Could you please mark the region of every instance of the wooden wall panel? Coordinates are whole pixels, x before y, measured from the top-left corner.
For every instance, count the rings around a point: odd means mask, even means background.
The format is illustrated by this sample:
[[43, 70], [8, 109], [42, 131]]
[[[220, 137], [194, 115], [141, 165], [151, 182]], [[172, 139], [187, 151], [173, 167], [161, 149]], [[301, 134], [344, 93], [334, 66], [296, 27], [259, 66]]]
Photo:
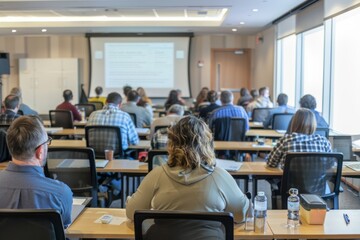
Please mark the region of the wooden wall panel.
[[27, 58], [49, 58], [51, 57], [50, 50], [50, 37], [39, 37], [35, 36], [37, 37], [27, 37], [25, 38], [26, 44], [26, 48]]

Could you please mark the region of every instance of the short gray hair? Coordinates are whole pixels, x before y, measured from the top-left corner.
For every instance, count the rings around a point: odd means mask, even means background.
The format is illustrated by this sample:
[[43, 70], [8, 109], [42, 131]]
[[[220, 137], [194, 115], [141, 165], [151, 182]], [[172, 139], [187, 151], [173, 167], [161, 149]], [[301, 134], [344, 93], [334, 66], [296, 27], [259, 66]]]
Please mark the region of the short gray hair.
[[228, 104], [233, 102], [234, 97], [232, 93], [233, 92], [227, 91], [229, 90], [226, 90], [222, 91], [220, 95], [220, 99], [222, 104]]
[[10, 153], [15, 159], [20, 160], [29, 160], [34, 156], [36, 149], [45, 139], [46, 134], [44, 130], [43, 126], [39, 118], [35, 116], [21, 116], [12, 122], [12, 123], [7, 131], [7, 135], [6, 139]]
[[183, 116], [184, 114], [184, 110], [183, 106], [182, 106], [178, 104], [173, 104], [168, 110], [169, 115], [170, 113], [180, 115], [178, 116]]

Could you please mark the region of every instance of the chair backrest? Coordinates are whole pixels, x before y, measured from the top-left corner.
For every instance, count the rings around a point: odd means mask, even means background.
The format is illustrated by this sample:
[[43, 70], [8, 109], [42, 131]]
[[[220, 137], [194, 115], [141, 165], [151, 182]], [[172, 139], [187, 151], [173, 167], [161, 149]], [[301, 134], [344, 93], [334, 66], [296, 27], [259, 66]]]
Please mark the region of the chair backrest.
[[332, 137], [332, 147], [334, 152], [339, 152], [343, 154], [343, 161], [351, 161], [355, 160], [353, 158], [352, 141], [352, 137], [350, 135], [348, 136], [343, 136], [345, 135], [339, 136], [341, 135], [336, 136], [336, 135]]
[[135, 113], [129, 113], [128, 111], [128, 113], [130, 116], [132, 120], [132, 122], [133, 122], [135, 127], [143, 127], [141, 126], [137, 126], [137, 117]]
[[47, 160], [44, 170], [47, 177], [61, 181], [67, 184], [71, 189], [74, 195], [75, 196], [88, 197], [92, 197], [92, 207], [97, 207], [97, 193], [98, 189], [95, 160], [95, 155], [93, 149], [89, 148], [63, 147], [51, 147], [48, 149]]
[[0, 239], [22, 240], [25, 239], [48, 240], [65, 240], [65, 235], [62, 221], [60, 213], [55, 210], [34, 209], [28, 210], [30, 209], [0, 209]]
[[105, 149], [110, 149], [114, 150], [114, 158], [119, 158], [123, 157], [122, 139], [120, 127], [116, 126], [102, 126], [85, 126], [85, 135], [87, 147], [93, 148], [95, 153], [95, 158], [105, 159], [105, 152], [104, 154]]
[[172, 125], [158, 125], [154, 127], [154, 133], [158, 130], [164, 128], [168, 128]]
[[329, 128], [316, 128], [316, 130], [314, 134], [317, 134], [327, 138], [328, 140], [329, 138]]
[[82, 107], [85, 111], [85, 117], [89, 117], [93, 111], [94, 112], [96, 109], [96, 108], [95, 104], [91, 103], [84, 103], [82, 104], [75, 104], [75, 105], [78, 109], [82, 109]]
[[277, 130], [287, 130], [288, 128], [289, 123], [290, 123], [292, 118], [294, 114], [292, 113], [277, 113], [273, 115], [272, 122], [272, 129]]
[[7, 131], [10, 126], [10, 124], [0, 124], [0, 130], [2, 130], [6, 132], [7, 132]]
[[231, 213], [223, 212], [206, 212], [184, 211], [169, 211], [147, 210], [136, 210], [134, 216], [135, 236], [135, 240], [141, 240], [146, 239], [150, 240], [155, 239], [171, 239], [175, 240], [186, 239], [194, 239], [198, 240], [203, 239], [219, 239], [230, 240], [234, 239], [234, 225], [233, 216]]
[[95, 105], [95, 109], [97, 110], [101, 110], [104, 106], [103, 102], [97, 101], [90, 101], [92, 102], [88, 102], [90, 103], [94, 105]]
[[343, 157], [341, 153], [317, 153], [304, 152], [300, 153], [288, 153], [286, 156], [284, 170], [281, 185], [282, 206], [283, 210], [287, 208], [287, 199], [289, 195], [288, 192], [290, 188], [296, 188], [299, 190], [299, 194], [307, 193], [319, 195], [327, 201], [328, 205], [332, 205], [331, 207], [335, 209], [339, 207], [338, 199], [340, 188], [340, 184], [342, 168]]
[[254, 122], [261, 122], [265, 121], [265, 120], [269, 114], [269, 111], [273, 108], [254, 108], [252, 112], [252, 116], [251, 114], [252, 120]]
[[49, 116], [51, 127], [55, 127], [72, 128], [70, 129], [74, 128], [73, 121], [73, 115], [71, 111], [69, 110], [50, 110], [49, 112]]
[[246, 127], [245, 122], [246, 124], [246, 120], [243, 118], [231, 118], [230, 121], [230, 133], [229, 140], [232, 141], [245, 141]]
[[11, 160], [11, 156], [7, 145], [6, 136], [6, 132], [4, 130], [0, 129], [0, 162], [3, 162]]
[[154, 168], [161, 165], [166, 163], [168, 159], [168, 152], [165, 150], [152, 150], [148, 152], [148, 170], [149, 172]]

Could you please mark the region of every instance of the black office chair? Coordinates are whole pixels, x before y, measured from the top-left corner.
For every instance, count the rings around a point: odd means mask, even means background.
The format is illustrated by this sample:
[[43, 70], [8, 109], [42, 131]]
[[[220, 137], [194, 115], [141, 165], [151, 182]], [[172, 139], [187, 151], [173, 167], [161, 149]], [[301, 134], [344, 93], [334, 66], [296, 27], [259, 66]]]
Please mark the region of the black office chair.
[[95, 153], [95, 157], [98, 159], [105, 159], [105, 152], [104, 154], [105, 149], [110, 149], [110, 148], [114, 150], [114, 158], [120, 158], [124, 157], [124, 154], [122, 146], [122, 139], [120, 127], [116, 126], [85, 126], [85, 135], [86, 143], [87, 147], [93, 148]]
[[146, 239], [150, 240], [155, 239], [170, 239], [175, 240], [194, 239], [198, 240], [203, 239], [219, 239], [230, 240], [234, 239], [234, 222], [232, 213], [222, 212], [207, 212], [185, 211], [170, 211], [148, 210], [136, 210], [134, 216], [135, 236], [135, 240], [141, 240]]
[[[228, 117], [224, 118], [218, 118], [214, 120], [211, 127], [214, 135], [214, 140], [217, 141], [244, 141], [245, 139], [246, 127], [245, 125], [246, 121], [244, 118], [231, 118]], [[231, 159], [238, 155], [238, 151], [220, 150], [216, 151], [217, 155], [223, 158], [226, 158]]]
[[91, 103], [86, 103], [82, 104], [75, 104], [75, 106], [79, 109], [84, 109], [85, 111], [85, 117], [88, 118], [91, 114], [93, 112], [97, 109], [96, 108], [95, 104]]
[[89, 148], [63, 147], [51, 147], [48, 149], [47, 162], [44, 168], [45, 175], [50, 178], [64, 182], [70, 187], [74, 195], [74, 196], [85, 197], [92, 197], [91, 207], [97, 207], [98, 191], [97, 177], [96, 173], [95, 156], [93, 149]]
[[159, 113], [159, 117], [163, 117], [167, 115], [167, 112], [165, 111], [159, 111], [158, 115]]
[[278, 114], [274, 114], [272, 118], [272, 129], [277, 130], [287, 130], [288, 128], [289, 123], [290, 123], [292, 118], [294, 114], [292, 113], [276, 113]]
[[97, 101], [92, 101], [87, 103], [90, 103], [94, 105], [95, 105], [95, 109], [97, 110], [101, 110], [104, 106], [103, 102]]
[[10, 161], [12, 157], [11, 156], [7, 145], [6, 136], [6, 132], [4, 130], [0, 129], [0, 162]]
[[58, 211], [51, 209], [46, 210], [42, 209], [25, 209], [0, 209], [0, 239], [22, 240], [26, 239], [47, 240], [65, 240], [65, 235], [62, 221], [60, 213]]
[[158, 125], [154, 127], [154, 133], [158, 132], [157, 131], [157, 130], [165, 128], [169, 128], [171, 126], [169, 125]]
[[251, 117], [253, 122], [264, 122], [267, 117], [269, 114], [270, 110], [272, 110], [272, 108], [254, 108], [252, 112], [252, 113]]
[[316, 130], [314, 134], [318, 134], [319, 135], [327, 138], [328, 140], [329, 138], [329, 128], [316, 128]]
[[50, 110], [49, 112], [49, 116], [51, 127], [60, 127], [72, 129], [74, 128], [73, 121], [73, 115], [71, 111], [69, 110]]
[[10, 124], [0, 124], [0, 130], [2, 130], [6, 132], [7, 132], [7, 131], [10, 126]]
[[132, 120], [132, 121], [134, 124], [135, 128], [141, 128], [144, 126], [137, 126], [137, 117], [135, 113], [131, 113], [127, 112], [130, 116]]
[[282, 208], [287, 209], [287, 199], [289, 195], [288, 192], [290, 188], [296, 188], [299, 190], [299, 194], [307, 193], [320, 195], [325, 200], [330, 208], [337, 209], [339, 208], [339, 202], [340, 184], [342, 169], [343, 155], [340, 153], [315, 153], [304, 152], [300, 153], [288, 153], [286, 156], [284, 169], [281, 184], [281, 194]]
[[152, 150], [148, 152], [148, 169], [149, 173], [154, 167], [160, 166], [166, 163], [168, 159], [168, 151], [164, 150]]

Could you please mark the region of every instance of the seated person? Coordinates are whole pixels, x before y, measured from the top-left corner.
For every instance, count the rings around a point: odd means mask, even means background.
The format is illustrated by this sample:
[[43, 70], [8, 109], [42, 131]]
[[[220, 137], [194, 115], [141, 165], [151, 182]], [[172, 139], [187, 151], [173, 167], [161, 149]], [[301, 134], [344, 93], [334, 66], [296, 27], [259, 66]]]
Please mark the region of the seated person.
[[208, 95], [209, 89], [207, 87], [203, 87], [196, 98], [196, 101], [194, 105], [195, 112], [198, 112], [203, 108], [209, 105], [210, 104], [207, 98], [207, 93]]
[[164, 126], [168, 125], [169, 126], [174, 125], [181, 119], [184, 114], [184, 107], [178, 104], [173, 104], [169, 109], [166, 116], [158, 118], [151, 123], [151, 128], [150, 139], [154, 133], [155, 127], [158, 126]]
[[0, 171], [0, 208], [5, 209], [54, 209], [59, 211], [62, 217], [63, 223], [65, 227], [70, 224], [71, 220], [72, 200], [72, 193], [69, 187], [62, 182], [45, 177], [43, 167], [46, 163], [48, 146], [51, 141], [46, 132], [41, 122], [37, 117], [29, 116], [21, 116], [14, 121], [7, 132], [7, 141], [10, 152], [12, 156], [12, 160], [4, 171]]
[[[214, 153], [212, 133], [204, 121], [193, 116], [185, 116], [178, 123], [170, 128], [168, 132], [168, 147], [169, 157], [167, 163], [155, 168], [145, 176], [136, 192], [130, 197], [128, 197], [126, 205], [126, 214], [128, 218], [133, 220], [135, 210], [139, 209], [170, 210], [181, 210], [207, 212], [231, 212], [234, 216], [234, 221], [238, 223], [245, 221], [245, 215], [249, 207], [249, 201], [239, 188], [234, 179], [227, 171], [216, 166], [216, 162]], [[211, 227], [207, 231], [212, 232]], [[216, 231], [221, 229], [217, 226]]]
[[140, 97], [137, 91], [133, 90], [131, 90], [130, 92], [129, 90], [127, 97], [127, 102], [123, 104], [122, 103], [121, 110], [128, 113], [132, 113], [136, 115], [136, 127], [138, 128], [142, 128], [145, 126], [150, 126], [150, 125], [152, 121], [152, 117], [148, 110], [146, 108], [139, 106], [137, 106], [137, 104], [140, 99]]
[[208, 117], [209, 114], [214, 110], [220, 107], [221, 106], [216, 103], [218, 99], [218, 95], [216, 91], [212, 90], [210, 91], [209, 91], [207, 95], [207, 99], [210, 104], [207, 106], [201, 109], [200, 109], [199, 113], [199, 117], [203, 119], [205, 121], [207, 121]]
[[268, 115], [263, 123], [264, 128], [271, 128], [274, 114], [281, 113], [295, 113], [295, 109], [291, 107], [287, 106], [288, 98], [287, 94], [281, 93], [278, 96], [277, 100], [278, 106], [277, 108], [274, 108], [269, 111], [269, 115]]
[[136, 91], [138, 92], [140, 99], [137, 104], [137, 106], [140, 106], [145, 108], [150, 114], [152, 119], [153, 117], [152, 100], [148, 97], [147, 96], [147, 95], [144, 88], [142, 87], [138, 87]]
[[184, 102], [179, 100], [179, 94], [177, 90], [171, 90], [169, 93], [169, 95], [164, 105], [166, 111], [174, 104], [185, 105]]
[[251, 102], [253, 98], [250, 94], [249, 90], [246, 88], [241, 88], [240, 91], [240, 98], [238, 100], [237, 105], [244, 107], [246, 110], [247, 105]]
[[0, 116], [0, 124], [10, 124], [17, 118], [21, 116], [17, 113], [19, 109], [20, 103], [20, 99], [18, 96], [14, 95], [9, 95], [5, 98], [4, 102], [5, 110]]
[[315, 110], [317, 105], [315, 97], [309, 94], [305, 94], [300, 100], [300, 107], [310, 109], [313, 113], [315, 117], [318, 129], [319, 128], [328, 128], [329, 126], [327, 122], [325, 120], [320, 114], [319, 112]]
[[22, 93], [20, 88], [15, 88], [17, 87], [13, 88], [12, 88], [10, 93], [11, 95], [15, 95], [19, 97], [20, 101], [20, 105], [19, 109], [22, 113], [24, 115], [38, 115], [38, 113], [34, 110], [32, 109], [27, 105], [22, 102]]
[[304, 108], [300, 108], [295, 114], [292, 120], [290, 127], [290, 132], [283, 137], [279, 141], [267, 157], [267, 165], [270, 167], [279, 167], [283, 168], [286, 155], [289, 152], [331, 152], [331, 145], [329, 141], [324, 137], [317, 134], [314, 134], [316, 129], [316, 120], [314, 114], [308, 109]]
[[254, 108], [273, 108], [273, 104], [271, 101], [269, 93], [269, 88], [267, 87], [263, 87], [259, 89], [259, 97], [253, 99], [255, 100], [253, 101], [247, 105], [247, 111], [251, 114]]
[[78, 110], [71, 102], [73, 99], [73, 94], [71, 90], [67, 89], [68, 90], [64, 90], [63, 94], [64, 102], [60, 104], [56, 107], [56, 110], [69, 110], [72, 112], [74, 121], [82, 121], [82, 118], [80, 113]]
[[95, 89], [96, 96], [94, 97], [92, 97], [88, 98], [88, 102], [102, 102], [104, 106], [106, 103], [106, 97], [102, 97], [101, 95], [103, 92], [103, 88], [101, 86], [97, 86]]

